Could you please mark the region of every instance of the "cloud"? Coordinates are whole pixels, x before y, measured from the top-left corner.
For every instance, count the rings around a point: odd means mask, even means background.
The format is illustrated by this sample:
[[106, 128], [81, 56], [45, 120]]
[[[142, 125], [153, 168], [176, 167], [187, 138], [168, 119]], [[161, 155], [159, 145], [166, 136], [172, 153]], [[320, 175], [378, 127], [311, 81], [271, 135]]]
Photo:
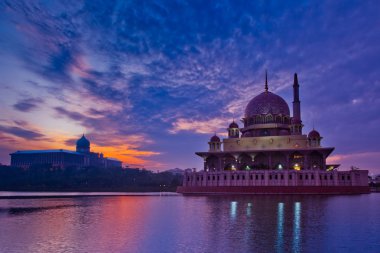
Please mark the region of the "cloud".
[[59, 115], [62, 115], [68, 117], [73, 120], [76, 121], [83, 121], [90, 118], [82, 114], [77, 112], [69, 111], [62, 107], [56, 107], [54, 108]]
[[0, 131], [4, 133], [19, 137], [24, 139], [33, 140], [38, 140], [44, 137], [45, 137], [45, 135], [37, 131], [17, 126], [8, 126], [0, 125]]
[[168, 131], [173, 134], [174, 134], [178, 133], [182, 131], [190, 131], [195, 133], [204, 134], [211, 134], [219, 131], [224, 128], [225, 130], [228, 126], [227, 124], [228, 120], [219, 118], [210, 119], [208, 120], [200, 121], [189, 119], [180, 118], [172, 124], [172, 128]]
[[29, 112], [37, 108], [43, 101], [41, 98], [28, 98], [19, 101], [15, 104], [12, 106], [17, 110], [23, 112]]

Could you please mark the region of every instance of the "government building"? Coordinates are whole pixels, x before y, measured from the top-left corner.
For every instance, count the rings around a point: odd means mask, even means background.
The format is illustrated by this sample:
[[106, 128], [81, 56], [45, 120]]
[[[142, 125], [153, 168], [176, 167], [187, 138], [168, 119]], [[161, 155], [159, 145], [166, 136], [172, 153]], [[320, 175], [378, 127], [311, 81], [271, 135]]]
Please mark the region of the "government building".
[[216, 135], [212, 136], [208, 143], [208, 152], [195, 152], [204, 162], [203, 170], [199, 172], [186, 170], [183, 186], [178, 188], [178, 192], [185, 193], [216, 193], [220, 192], [263, 193], [333, 193], [350, 192], [354, 193], [368, 191], [368, 171], [364, 170], [338, 171], [339, 164], [327, 164], [326, 159], [334, 151], [334, 147], [323, 147], [322, 142], [322, 137], [318, 131], [314, 129], [307, 134], [303, 133], [303, 125], [301, 115], [301, 107], [298, 77], [294, 74], [292, 107], [293, 115], [291, 116], [289, 106], [283, 98], [269, 91], [267, 75], [265, 77], [264, 91], [250, 100], [245, 109], [244, 116], [241, 121], [241, 126], [235, 121], [229, 124], [227, 131], [228, 137], [222, 140]]
[[26, 169], [36, 166], [48, 166], [54, 169], [64, 169], [70, 167], [77, 168], [88, 167], [111, 168], [122, 168], [122, 162], [114, 158], [104, 157], [102, 153], [91, 152], [90, 147], [90, 142], [84, 135], [76, 141], [76, 151], [64, 150], [65, 149], [42, 150], [31, 150], [17, 151], [10, 154], [11, 158], [11, 166], [16, 167], [20, 167]]

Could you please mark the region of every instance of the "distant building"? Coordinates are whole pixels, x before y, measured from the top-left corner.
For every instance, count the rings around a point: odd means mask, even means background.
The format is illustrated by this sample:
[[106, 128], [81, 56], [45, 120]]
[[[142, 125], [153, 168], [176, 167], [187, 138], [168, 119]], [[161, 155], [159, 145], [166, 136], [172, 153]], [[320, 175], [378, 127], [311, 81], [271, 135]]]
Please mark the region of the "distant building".
[[17, 151], [11, 154], [11, 166], [27, 169], [34, 166], [42, 165], [49, 166], [52, 168], [57, 168], [62, 169], [70, 167], [74, 167], [79, 168], [89, 166], [105, 168], [122, 168], [122, 162], [114, 158], [110, 158], [104, 157], [102, 153], [91, 152], [90, 147], [90, 141], [83, 135], [76, 143], [76, 151], [73, 151], [61, 149], [51, 150], [29, 150]]

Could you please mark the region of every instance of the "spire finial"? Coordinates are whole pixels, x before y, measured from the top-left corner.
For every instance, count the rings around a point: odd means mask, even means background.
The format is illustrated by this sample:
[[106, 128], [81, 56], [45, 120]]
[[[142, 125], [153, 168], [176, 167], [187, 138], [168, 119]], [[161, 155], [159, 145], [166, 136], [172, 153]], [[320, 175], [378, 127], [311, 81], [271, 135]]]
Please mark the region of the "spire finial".
[[268, 87], [267, 74], [267, 70], [265, 70], [265, 91], [268, 92]]
[[294, 75], [294, 86], [299, 86], [298, 81], [298, 77], [296, 72]]

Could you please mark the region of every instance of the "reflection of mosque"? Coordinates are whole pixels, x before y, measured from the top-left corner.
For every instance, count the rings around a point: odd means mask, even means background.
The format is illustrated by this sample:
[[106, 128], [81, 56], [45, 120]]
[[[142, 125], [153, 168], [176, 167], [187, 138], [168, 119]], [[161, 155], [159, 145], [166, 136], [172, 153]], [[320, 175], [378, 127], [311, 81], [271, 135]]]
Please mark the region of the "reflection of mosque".
[[[206, 231], [206, 241], [214, 248], [209, 248], [206, 252], [305, 252], [305, 234], [319, 232], [319, 234], [314, 236], [319, 239], [323, 236], [324, 224], [325, 207], [324, 206], [329, 197], [324, 196], [311, 198], [306, 196], [274, 196], [262, 195], [253, 197], [243, 196], [221, 196], [223, 197], [213, 196], [207, 198], [209, 205], [212, 209], [208, 212], [213, 214], [210, 218], [208, 226], [211, 231]], [[311, 224], [313, 232], [309, 231]], [[308, 215], [312, 220], [308, 221]]]
[[[307, 135], [302, 133], [301, 109], [299, 95], [299, 85], [297, 75], [295, 73], [293, 88], [293, 116], [291, 116], [288, 105], [283, 98], [269, 91], [267, 77], [265, 81], [265, 90], [250, 101], [246, 107], [242, 128], [234, 121], [228, 127], [228, 138], [222, 140], [216, 135], [212, 136], [209, 142], [209, 151], [195, 153], [204, 159], [204, 167], [202, 172], [195, 172], [187, 171], [184, 184], [180, 191], [188, 191], [183, 187], [238, 186], [362, 186], [367, 186], [367, 171], [337, 171], [339, 165], [333, 164], [326, 164], [326, 159], [333, 151], [334, 147], [322, 147], [321, 142], [322, 136], [314, 129]], [[230, 191], [228, 190], [219, 188], [217, 191]]]

